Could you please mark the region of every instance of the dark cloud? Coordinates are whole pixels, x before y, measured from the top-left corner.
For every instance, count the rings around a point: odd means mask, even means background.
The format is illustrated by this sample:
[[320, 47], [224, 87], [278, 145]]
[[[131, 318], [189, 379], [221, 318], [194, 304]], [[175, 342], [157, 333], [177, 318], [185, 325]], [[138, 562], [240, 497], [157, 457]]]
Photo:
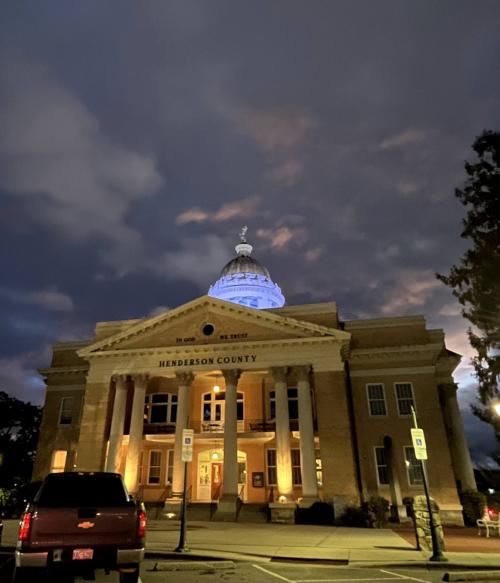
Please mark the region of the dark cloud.
[[[459, 236], [463, 211], [452, 192], [464, 178], [463, 161], [470, 156], [470, 143], [483, 128], [499, 128], [498, 24], [500, 8], [495, 0], [403, 3], [395, 0], [378, 2], [222, 1], [215, 5], [189, 0], [155, 3], [50, 0], [46, 2], [11, 3], [4, 7], [0, 35], [0, 218], [3, 277], [0, 287], [0, 338], [3, 388], [21, 396], [42, 400], [35, 367], [48, 364], [48, 346], [58, 339], [91, 335], [95, 320], [139, 317], [183, 302], [205, 292], [231, 254], [241, 225], [248, 222], [256, 256], [268, 267], [290, 303], [336, 300], [344, 318], [424, 312], [430, 325], [447, 329], [450, 347], [470, 356], [463, 323], [451, 294], [432, 277], [435, 271], [446, 271], [465, 249]], [[461, 398], [476, 458], [483, 442], [489, 448], [487, 433], [469, 414], [465, 399]], [[461, 385], [472, 382], [466, 362], [459, 371]]]

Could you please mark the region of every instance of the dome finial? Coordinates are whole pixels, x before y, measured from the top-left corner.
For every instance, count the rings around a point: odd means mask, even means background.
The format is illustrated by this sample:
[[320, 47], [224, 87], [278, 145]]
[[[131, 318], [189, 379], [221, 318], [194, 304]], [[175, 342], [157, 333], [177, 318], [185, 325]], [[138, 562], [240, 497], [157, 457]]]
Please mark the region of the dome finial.
[[240, 255], [244, 255], [249, 256], [253, 249], [252, 245], [248, 244], [246, 236], [248, 231], [248, 226], [244, 225], [239, 234], [240, 239], [240, 243], [235, 247], [236, 252]]

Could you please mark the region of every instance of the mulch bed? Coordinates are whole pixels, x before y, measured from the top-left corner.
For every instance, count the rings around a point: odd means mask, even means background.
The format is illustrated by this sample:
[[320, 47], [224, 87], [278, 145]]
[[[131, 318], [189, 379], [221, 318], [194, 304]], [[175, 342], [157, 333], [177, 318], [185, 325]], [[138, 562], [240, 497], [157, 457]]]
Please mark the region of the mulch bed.
[[[491, 536], [487, 539], [484, 534], [484, 529], [480, 537], [478, 534], [478, 529], [474, 527], [461, 527], [445, 526], [444, 531], [446, 550], [450, 552], [466, 552], [489, 553], [500, 553], [500, 537], [495, 534]], [[402, 526], [392, 526], [392, 530], [398, 534], [405, 540], [415, 546], [415, 535], [412, 527]]]

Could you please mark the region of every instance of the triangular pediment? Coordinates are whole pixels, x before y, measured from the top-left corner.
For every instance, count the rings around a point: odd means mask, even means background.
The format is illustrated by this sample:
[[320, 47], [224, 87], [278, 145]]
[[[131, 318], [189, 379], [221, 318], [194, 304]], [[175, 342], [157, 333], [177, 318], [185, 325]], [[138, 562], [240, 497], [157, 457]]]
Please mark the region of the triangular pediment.
[[78, 353], [84, 358], [97, 353], [119, 350], [145, 349], [226, 343], [263, 341], [321, 337], [336, 337], [344, 342], [350, 335], [342, 331], [274, 314], [264, 310], [259, 310], [220, 300], [207, 296], [203, 296], [184, 305], [149, 319], [141, 321], [120, 332], [84, 348]]

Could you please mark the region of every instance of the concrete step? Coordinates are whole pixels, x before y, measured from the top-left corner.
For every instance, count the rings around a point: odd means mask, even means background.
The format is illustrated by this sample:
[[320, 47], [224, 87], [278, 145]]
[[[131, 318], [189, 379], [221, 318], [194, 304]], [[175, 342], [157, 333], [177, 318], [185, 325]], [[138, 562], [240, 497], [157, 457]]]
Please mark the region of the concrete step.
[[216, 503], [189, 503], [187, 509], [187, 516], [188, 520], [201, 521], [208, 521], [212, 520], [213, 515], [216, 509]]

